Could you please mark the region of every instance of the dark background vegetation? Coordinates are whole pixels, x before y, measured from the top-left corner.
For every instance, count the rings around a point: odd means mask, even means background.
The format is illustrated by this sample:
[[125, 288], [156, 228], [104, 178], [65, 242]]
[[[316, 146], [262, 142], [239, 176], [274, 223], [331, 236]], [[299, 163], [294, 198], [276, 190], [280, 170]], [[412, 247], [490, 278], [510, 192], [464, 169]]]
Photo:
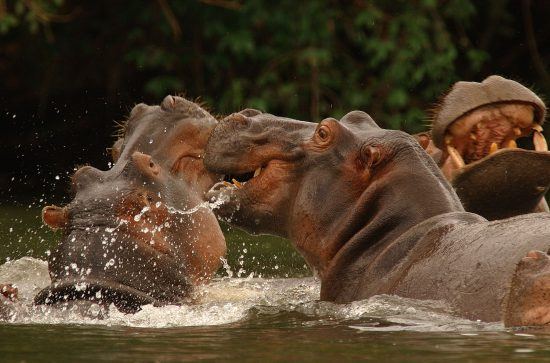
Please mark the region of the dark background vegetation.
[[320, 1], [270, 0], [131, 1], [0, 0], [0, 150], [3, 162], [0, 171], [0, 204], [45, 203], [66, 199], [68, 176], [76, 165], [88, 163], [103, 169], [108, 168], [108, 155], [105, 150], [113, 141], [114, 121], [123, 119], [133, 105], [140, 102], [159, 103], [166, 94], [183, 93], [193, 99], [199, 97], [217, 114], [227, 114], [245, 107], [253, 107], [294, 118], [315, 121], [327, 116], [339, 116], [352, 109], [367, 110], [382, 126], [415, 132], [426, 129], [426, 111], [451, 84], [458, 80], [480, 80], [491, 74], [500, 74], [520, 81], [543, 95], [550, 95], [550, 0], [472, 0]]

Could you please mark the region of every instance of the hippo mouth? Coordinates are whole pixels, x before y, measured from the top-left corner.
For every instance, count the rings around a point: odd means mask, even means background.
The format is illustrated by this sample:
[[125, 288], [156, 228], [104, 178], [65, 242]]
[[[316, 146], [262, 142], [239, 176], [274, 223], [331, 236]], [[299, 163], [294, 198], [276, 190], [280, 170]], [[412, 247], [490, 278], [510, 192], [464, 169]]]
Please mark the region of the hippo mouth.
[[255, 178], [259, 177], [263, 170], [264, 170], [268, 167], [265, 165], [257, 168], [253, 171], [246, 172], [237, 174], [228, 174], [224, 175], [222, 183], [221, 181], [212, 187], [214, 188], [217, 184], [218, 188], [222, 186], [231, 187], [239, 189], [243, 188], [248, 182]]
[[477, 109], [453, 122], [446, 130], [444, 139], [445, 145], [445, 151], [448, 155], [455, 169], [460, 169], [469, 164], [483, 160], [502, 149], [515, 149], [522, 148], [527, 149], [531, 146], [537, 151], [548, 151], [547, 143], [542, 133], [543, 129], [541, 125], [535, 121], [535, 109], [529, 104], [505, 104], [498, 107], [490, 106]]
[[112, 303], [121, 311], [125, 313], [134, 313], [140, 310], [142, 305], [152, 304], [156, 306], [163, 305], [163, 303], [147, 294], [131, 287], [114, 281], [98, 278], [68, 277], [53, 283], [49, 286], [43, 289], [35, 296], [34, 301], [35, 305], [52, 305], [77, 300], [86, 300], [96, 302], [100, 305], [108, 305]]
[[246, 170], [238, 170], [238, 172], [227, 170], [225, 171], [223, 180], [215, 184], [210, 190], [211, 191], [228, 190], [251, 193], [257, 193], [266, 189], [275, 188], [276, 179], [280, 178], [279, 172], [283, 164], [288, 164], [285, 161], [277, 159], [273, 159], [271, 160], [265, 160], [260, 163], [260, 166]]
[[451, 182], [466, 210], [480, 214], [489, 219], [500, 219], [520, 214], [547, 211], [548, 207], [543, 199], [550, 185], [550, 155], [541, 124], [543, 120], [531, 104], [523, 103], [501, 103], [479, 107], [465, 114], [454, 121], [445, 129], [443, 141], [443, 153], [448, 155], [441, 164], [442, 171]]

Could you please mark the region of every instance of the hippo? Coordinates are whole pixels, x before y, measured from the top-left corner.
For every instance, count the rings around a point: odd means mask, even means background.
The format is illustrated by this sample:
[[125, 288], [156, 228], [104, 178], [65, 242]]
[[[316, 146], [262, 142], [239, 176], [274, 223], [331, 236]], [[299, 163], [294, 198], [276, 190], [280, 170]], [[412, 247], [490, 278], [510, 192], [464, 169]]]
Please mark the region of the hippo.
[[[500, 219], [522, 214], [536, 212], [549, 212], [548, 206], [544, 198], [550, 186], [550, 155], [545, 138], [542, 134], [546, 111], [545, 104], [534, 92], [517, 82], [494, 74], [481, 82], [456, 82], [433, 111], [431, 134], [423, 133], [416, 136], [441, 168], [445, 176], [454, 187], [466, 210], [479, 214], [490, 220]], [[534, 151], [518, 148], [518, 146], [533, 147]]]
[[[339, 120], [328, 118], [318, 124], [279, 117], [254, 110], [245, 110], [223, 119], [213, 130], [206, 148], [205, 165], [212, 172], [227, 175], [236, 182], [218, 182], [208, 193], [206, 197], [226, 201], [216, 212], [219, 217], [253, 234], [273, 234], [288, 238], [321, 280], [320, 300], [343, 303], [364, 299], [379, 294], [390, 294], [417, 299], [441, 300], [447, 302], [458, 316], [495, 323], [512, 314], [506, 307], [527, 311], [534, 310], [503, 303], [514, 294], [508, 291], [518, 263], [533, 250], [546, 251], [550, 245], [550, 213], [527, 214], [503, 220], [489, 221], [481, 216], [465, 211], [457, 195], [434, 161], [413, 137], [401, 131], [381, 129], [366, 112], [352, 111]], [[539, 299], [536, 308], [550, 314], [550, 300]], [[545, 320], [530, 319], [531, 324], [545, 324]], [[537, 275], [536, 280], [546, 284], [546, 276]]]
[[77, 299], [93, 300], [102, 305], [114, 304], [121, 311], [130, 313], [138, 311], [141, 305], [150, 304], [161, 305], [183, 301], [196, 285], [204, 283], [216, 272], [226, 251], [225, 240], [215, 216], [204, 199], [205, 192], [219, 180], [219, 176], [206, 170], [202, 161], [205, 145], [210, 132], [217, 122], [209, 113], [198, 105], [181, 97], [167, 96], [159, 106], [135, 105], [121, 135], [112, 148], [113, 158], [116, 162], [110, 170], [104, 172], [90, 166], [80, 167], [72, 177], [72, 187], [75, 192], [74, 198], [66, 207], [48, 206], [43, 209], [43, 222], [53, 228], [62, 230], [61, 240], [48, 258], [48, 265], [52, 283], [36, 295], [34, 304], [50, 304]]

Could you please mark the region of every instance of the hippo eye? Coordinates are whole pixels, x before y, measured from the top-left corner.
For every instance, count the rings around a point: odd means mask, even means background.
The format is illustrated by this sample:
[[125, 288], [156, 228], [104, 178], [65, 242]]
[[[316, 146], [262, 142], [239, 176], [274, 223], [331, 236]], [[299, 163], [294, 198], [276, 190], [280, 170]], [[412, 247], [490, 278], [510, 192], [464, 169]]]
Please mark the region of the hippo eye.
[[321, 126], [318, 131], [318, 135], [322, 141], [326, 141], [329, 137], [329, 132], [327, 127], [325, 126]]
[[149, 166], [151, 168], [153, 168], [155, 166], [154, 162], [150, 161]]

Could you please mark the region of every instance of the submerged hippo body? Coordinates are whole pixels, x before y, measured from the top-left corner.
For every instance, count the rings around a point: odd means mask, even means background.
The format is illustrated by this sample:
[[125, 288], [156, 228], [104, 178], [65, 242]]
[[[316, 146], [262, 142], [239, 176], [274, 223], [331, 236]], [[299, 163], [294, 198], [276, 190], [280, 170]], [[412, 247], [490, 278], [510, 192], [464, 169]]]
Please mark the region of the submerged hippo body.
[[217, 176], [206, 171], [202, 162], [202, 156], [208, 135], [216, 123], [215, 119], [197, 105], [180, 97], [167, 96], [160, 106], [136, 105], [125, 126], [125, 134], [114, 146], [115, 165], [106, 172], [88, 166], [78, 169], [72, 179], [75, 196], [71, 203], [63, 208], [53, 206], [44, 208], [43, 221], [54, 228], [62, 229], [62, 239], [50, 256], [48, 262], [52, 283], [35, 297], [36, 304], [49, 304], [72, 299], [96, 300], [104, 304], [113, 303], [121, 310], [131, 312], [148, 303], [162, 304], [180, 301], [188, 295], [193, 286], [207, 281], [217, 269], [225, 252], [225, 240], [215, 217], [203, 200], [204, 194], [217, 180]]
[[[550, 186], [550, 155], [542, 130], [546, 112], [546, 105], [535, 93], [517, 82], [498, 76], [491, 76], [480, 82], [457, 82], [443, 98], [434, 113], [431, 133], [417, 136], [423, 141], [427, 151], [438, 163], [447, 179], [451, 182], [466, 210], [479, 214], [491, 220], [500, 219], [527, 213], [550, 211], [544, 197]], [[525, 150], [517, 147], [532, 148], [536, 150]]]
[[[205, 164], [211, 171], [231, 175], [241, 182], [234, 186], [216, 184], [209, 193], [210, 198], [222, 198], [227, 201], [216, 213], [252, 233], [270, 233], [289, 238], [321, 279], [321, 299], [336, 302], [349, 302], [380, 294], [391, 294], [420, 299], [439, 299], [448, 301], [459, 316], [487, 321], [499, 321], [503, 313], [503, 303], [517, 263], [532, 249], [545, 250], [550, 246], [550, 214], [532, 214], [490, 223], [479, 215], [465, 212], [457, 196], [435, 163], [412, 137], [402, 132], [382, 129], [364, 112], [352, 111], [340, 120], [326, 119], [318, 124], [280, 118], [272, 115], [247, 110], [229, 117], [214, 129], [207, 145]], [[253, 171], [255, 176], [245, 182], [241, 177]]]

